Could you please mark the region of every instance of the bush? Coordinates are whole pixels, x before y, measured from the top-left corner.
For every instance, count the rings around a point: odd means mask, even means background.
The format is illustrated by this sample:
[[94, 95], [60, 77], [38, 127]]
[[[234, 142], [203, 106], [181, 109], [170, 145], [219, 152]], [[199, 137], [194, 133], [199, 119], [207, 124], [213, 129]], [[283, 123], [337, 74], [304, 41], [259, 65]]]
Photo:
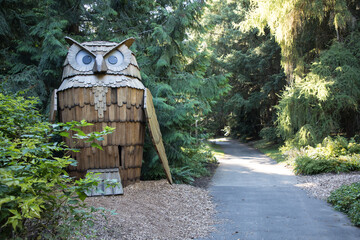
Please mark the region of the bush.
[[281, 136], [289, 146], [296, 147], [302, 147], [308, 145], [314, 146], [322, 141], [325, 137], [334, 132], [340, 133], [345, 131], [349, 137], [359, 130], [356, 120], [358, 116], [358, 107], [360, 96], [360, 63], [357, 55], [358, 49], [354, 48], [354, 42], [359, 42], [360, 34], [351, 34], [344, 43], [334, 42], [328, 50], [322, 52], [318, 60], [313, 63], [308, 73], [303, 77], [299, 77], [289, 86], [284, 90], [277, 106], [277, 113], [278, 117], [276, 121], [278, 130]]
[[[173, 162], [170, 166], [171, 173], [173, 181], [178, 184], [183, 183], [188, 184], [193, 182], [194, 178], [198, 178], [204, 176], [209, 176], [210, 174], [207, 168], [208, 163], [213, 163], [217, 161], [208, 145], [202, 142], [195, 144], [191, 147], [185, 148], [181, 148], [181, 152], [183, 155], [181, 161], [180, 160], [175, 163]], [[165, 178], [165, 174], [163, 168], [160, 164], [152, 163], [153, 164], [148, 163], [142, 166], [142, 179], [147, 180], [160, 179]], [[158, 157], [155, 158], [159, 163]], [[148, 155], [151, 151], [147, 151]]]
[[260, 130], [259, 136], [269, 142], [279, 143], [280, 139], [277, 133], [277, 129], [274, 127], [266, 127]]
[[101, 135], [112, 131], [108, 129], [101, 133], [84, 134], [78, 127], [89, 125], [85, 122], [77, 123], [77, 122], [53, 124], [43, 121], [40, 114], [35, 108], [37, 99], [26, 99], [20, 96], [6, 96], [0, 92], [0, 212], [0, 228], [1, 238], [59, 239], [67, 239], [86, 232], [86, 226], [93, 225], [91, 213], [96, 209], [88, 208], [83, 201], [86, 197], [85, 191], [97, 185], [97, 181], [94, 176], [88, 174], [86, 179], [75, 181], [69, 177], [64, 169], [68, 166], [76, 164], [76, 161], [61, 153], [72, 151], [63, 143], [51, 142], [52, 138], [57, 135], [68, 136], [67, 130], [77, 132], [77, 138], [86, 139], [94, 146], [98, 146], [96, 141], [101, 139]]
[[360, 181], [349, 186], [346, 185], [332, 192], [329, 198], [328, 197], [328, 202], [333, 205], [336, 210], [343, 212], [348, 215], [351, 220], [355, 225], [360, 226]]
[[295, 167], [294, 169], [295, 173], [308, 175], [331, 172], [343, 172], [356, 171], [360, 170], [360, 144], [356, 143], [354, 139], [352, 139], [349, 141], [345, 138], [339, 136], [335, 138], [328, 137], [323, 140], [322, 144], [318, 144], [316, 148], [309, 146], [303, 148], [299, 151], [296, 151], [295, 160]]
[[319, 159], [313, 158], [306, 156], [300, 156], [296, 158], [295, 162], [295, 166], [294, 170], [296, 174], [312, 175], [321, 173], [330, 172], [335, 172], [335, 168], [336, 162], [334, 159], [327, 159], [321, 158]]

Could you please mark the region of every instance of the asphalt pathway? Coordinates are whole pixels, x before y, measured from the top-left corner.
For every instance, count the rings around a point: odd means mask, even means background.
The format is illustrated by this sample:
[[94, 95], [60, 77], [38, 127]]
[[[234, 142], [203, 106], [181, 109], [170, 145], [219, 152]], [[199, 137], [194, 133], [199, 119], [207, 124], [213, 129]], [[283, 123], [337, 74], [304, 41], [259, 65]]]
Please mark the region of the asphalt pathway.
[[209, 189], [214, 201], [217, 205], [217, 217], [219, 222], [216, 226], [218, 230], [211, 235], [210, 239], [270, 240], [291, 240], [295, 239], [314, 240], [330, 239], [343, 240], [360, 239], [360, 229], [352, 225], [345, 215], [336, 211], [324, 201], [309, 197], [306, 192], [298, 187], [296, 177], [292, 172], [256, 150], [232, 140], [216, 141], [223, 149], [226, 155], [220, 160], [220, 164], [211, 182]]

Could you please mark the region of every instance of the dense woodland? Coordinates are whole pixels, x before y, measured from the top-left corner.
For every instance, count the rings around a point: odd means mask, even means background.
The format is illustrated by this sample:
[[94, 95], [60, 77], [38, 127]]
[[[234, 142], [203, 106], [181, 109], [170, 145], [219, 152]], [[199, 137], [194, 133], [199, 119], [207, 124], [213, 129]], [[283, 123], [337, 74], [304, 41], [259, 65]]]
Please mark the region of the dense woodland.
[[[121, 41], [129, 37], [137, 39], [131, 48], [136, 55], [144, 85], [151, 90], [173, 176], [176, 182], [190, 182], [192, 178], [206, 174], [204, 163], [212, 158], [202, 141], [210, 137], [226, 135], [245, 140], [262, 138], [283, 144], [285, 150], [320, 143], [328, 136], [340, 135], [353, 138], [360, 130], [360, 3], [356, 0], [206, 0], [100, 0], [96, 1], [86, 0], [0, 0], [0, 93], [4, 96], [28, 97], [36, 97], [39, 101], [29, 103], [46, 118], [49, 111], [50, 96], [53, 90], [60, 86], [62, 67], [68, 46], [63, 37], [69, 36], [80, 42], [96, 40]], [[147, 136], [142, 173], [142, 179], [155, 179], [165, 177], [155, 151]], [[15, 101], [5, 97], [2, 107]], [[2, 139], [10, 136], [1, 134]], [[3, 107], [0, 113], [5, 116]]]

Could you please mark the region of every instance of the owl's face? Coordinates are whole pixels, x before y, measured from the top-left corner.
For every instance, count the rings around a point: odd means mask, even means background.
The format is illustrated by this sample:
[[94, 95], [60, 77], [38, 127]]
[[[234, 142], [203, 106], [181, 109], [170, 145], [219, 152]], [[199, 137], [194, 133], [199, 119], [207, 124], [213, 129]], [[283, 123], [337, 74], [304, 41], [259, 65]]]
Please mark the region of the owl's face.
[[87, 76], [92, 75], [98, 78], [102, 78], [109, 75], [120, 75], [141, 80], [139, 69], [135, 57], [129, 48], [135, 40], [131, 38], [119, 43], [104, 41], [96, 41], [80, 43], [66, 36], [66, 40], [70, 45], [70, 47], [64, 65], [63, 78], [62, 80], [70, 79], [78, 76]]

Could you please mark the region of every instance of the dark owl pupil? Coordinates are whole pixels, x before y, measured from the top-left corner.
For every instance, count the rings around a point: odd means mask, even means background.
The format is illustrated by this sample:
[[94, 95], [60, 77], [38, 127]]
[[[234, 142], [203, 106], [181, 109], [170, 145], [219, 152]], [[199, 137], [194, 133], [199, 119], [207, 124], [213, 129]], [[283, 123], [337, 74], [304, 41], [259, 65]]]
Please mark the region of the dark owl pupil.
[[117, 57], [113, 56], [110, 56], [108, 60], [110, 64], [114, 64], [113, 65], [117, 63], [118, 61]]
[[88, 64], [91, 63], [92, 59], [91, 56], [87, 55], [83, 57], [82, 60], [84, 64]]

